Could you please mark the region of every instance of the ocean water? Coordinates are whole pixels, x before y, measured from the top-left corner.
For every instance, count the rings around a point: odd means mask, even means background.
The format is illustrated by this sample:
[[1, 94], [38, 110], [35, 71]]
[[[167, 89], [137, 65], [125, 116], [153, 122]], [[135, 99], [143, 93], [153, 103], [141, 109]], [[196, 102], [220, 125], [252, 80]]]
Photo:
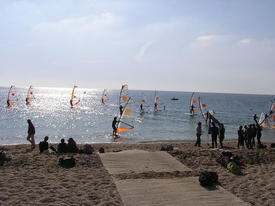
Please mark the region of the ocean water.
[[[9, 88], [5, 87], [0, 87], [0, 144], [15, 144], [28, 143], [26, 139], [28, 126], [27, 119], [31, 119], [36, 129], [36, 133], [35, 138], [37, 142], [41, 141], [46, 135], [50, 137], [50, 142], [60, 142], [61, 137], [66, 139], [73, 137], [78, 143], [95, 142], [111, 142], [113, 141], [111, 124], [114, 116], [119, 113], [118, 103], [119, 99], [119, 90], [109, 90], [109, 102], [105, 105], [101, 105], [102, 90], [77, 88], [76, 93], [81, 99], [80, 103], [73, 108], [70, 107], [69, 102], [71, 95], [72, 88], [34, 88], [34, 94], [36, 99], [29, 105], [24, 104], [28, 88], [16, 88], [17, 102], [11, 107], [7, 109], [6, 102]], [[196, 140], [195, 129], [198, 121], [204, 122], [199, 110], [195, 116], [189, 116], [189, 105], [191, 92], [156, 91], [161, 101], [166, 107], [165, 111], [154, 113], [153, 110], [155, 91], [149, 91], [129, 90], [129, 95], [133, 98], [134, 102], [131, 106], [133, 110], [132, 119], [135, 128], [130, 131], [120, 134], [124, 139], [136, 142], [146, 141], [181, 140]], [[224, 124], [226, 132], [224, 138], [228, 140], [237, 139], [237, 132], [239, 125], [243, 125], [253, 123], [253, 115], [256, 114], [259, 116], [261, 112], [268, 112], [272, 96], [268, 95], [232, 94], [208, 93], [199, 93], [208, 108], [215, 110], [215, 117]], [[265, 141], [275, 141], [275, 129], [263, 129], [263, 134], [262, 139]], [[146, 113], [142, 115], [139, 112], [140, 95], [143, 94], [146, 101], [145, 106]], [[208, 137], [207, 132], [208, 130], [207, 125], [203, 124], [203, 131], [202, 140], [207, 141]], [[180, 100], [174, 101], [170, 100], [175, 96]]]

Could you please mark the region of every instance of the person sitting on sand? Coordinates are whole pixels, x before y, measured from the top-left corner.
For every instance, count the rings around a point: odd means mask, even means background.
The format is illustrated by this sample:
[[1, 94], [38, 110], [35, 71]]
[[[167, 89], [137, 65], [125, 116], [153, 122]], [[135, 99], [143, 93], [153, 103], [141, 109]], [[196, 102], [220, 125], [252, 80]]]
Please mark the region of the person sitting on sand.
[[49, 149], [48, 142], [47, 142], [49, 138], [47, 137], [49, 136], [45, 136], [44, 140], [39, 143], [39, 149], [40, 153], [49, 153]]
[[61, 139], [61, 143], [58, 144], [58, 148], [57, 152], [60, 153], [66, 153], [67, 151], [67, 144], [66, 144], [64, 139]]
[[73, 138], [69, 138], [67, 146], [67, 152], [70, 153], [78, 153], [79, 150], [76, 144], [76, 143]]

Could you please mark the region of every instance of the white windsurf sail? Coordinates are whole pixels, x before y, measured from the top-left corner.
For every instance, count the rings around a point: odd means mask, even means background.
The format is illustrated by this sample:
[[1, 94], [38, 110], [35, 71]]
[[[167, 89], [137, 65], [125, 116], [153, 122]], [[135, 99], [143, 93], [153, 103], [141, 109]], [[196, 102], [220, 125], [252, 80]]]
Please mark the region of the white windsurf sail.
[[126, 104], [129, 98], [128, 90], [128, 86], [127, 84], [123, 84], [120, 91], [119, 101], [119, 105], [120, 105], [124, 107], [125, 107]]
[[80, 100], [80, 99], [77, 95], [76, 97], [76, 92], [75, 91], [77, 87], [78, 89], [78, 86], [74, 86], [73, 88], [71, 97], [70, 102], [71, 107], [75, 106], [75, 105], [79, 104]]
[[189, 109], [190, 107], [190, 114], [194, 115], [195, 113], [195, 112], [199, 110], [199, 101], [198, 103], [199, 94], [197, 92], [193, 92], [190, 99], [190, 104]]
[[7, 105], [10, 106], [16, 103], [17, 100], [16, 89], [14, 85], [11, 85], [10, 89], [9, 89], [7, 101]]
[[199, 106], [203, 119], [207, 122], [208, 118], [207, 112], [208, 112], [206, 108], [206, 103], [205, 105], [202, 101], [202, 99], [203, 98], [199, 97], [198, 96]]
[[275, 126], [275, 101], [274, 99], [271, 103], [270, 110], [267, 115], [262, 112], [259, 120], [259, 124], [264, 128], [273, 128], [274, 130]]
[[29, 104], [35, 99], [34, 94], [33, 88], [31, 85], [28, 90], [26, 100], [26, 104]]
[[128, 131], [134, 128], [134, 126], [131, 119], [132, 110], [128, 108], [129, 104], [131, 100], [131, 97], [129, 97], [124, 106], [124, 108], [122, 114], [121, 113], [120, 117], [118, 121], [118, 124], [116, 132], [118, 134], [122, 132]]
[[108, 90], [104, 89], [101, 100], [102, 104], [106, 104], [109, 99], [108, 96], [109, 96], [107, 91]]

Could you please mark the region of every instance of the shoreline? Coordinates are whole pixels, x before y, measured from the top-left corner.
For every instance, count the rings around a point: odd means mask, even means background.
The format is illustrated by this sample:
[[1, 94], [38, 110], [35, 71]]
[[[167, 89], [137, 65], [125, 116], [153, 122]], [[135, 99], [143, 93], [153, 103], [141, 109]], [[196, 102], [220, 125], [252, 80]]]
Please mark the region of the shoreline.
[[[121, 138], [121, 141], [103, 142], [93, 142], [77, 143], [78, 145], [91, 144], [103, 144], [122, 143], [137, 144], [144, 143], [184, 143], [195, 143], [196, 141], [196, 139], [192, 140], [160, 140], [144, 141], [136, 142], [126, 138]], [[30, 143], [16, 143], [12, 144], [0, 144], [0, 148], [2, 146], [11, 146], [26, 145], [30, 145]], [[223, 143], [235, 143], [237, 146], [237, 139], [226, 139], [228, 140], [224, 140]], [[272, 142], [272, 140], [262, 140], [261, 139], [262, 143], [272, 144], [270, 143], [275, 143], [275, 138]], [[210, 144], [211, 142], [210, 138], [209, 141], [205, 141], [201, 140], [201, 143], [204, 144]], [[49, 144], [55, 145], [57, 145], [61, 142], [52, 142], [52, 143], [49, 141], [48, 140]], [[34, 144], [37, 146], [40, 144], [38, 143]], [[65, 141], [67, 140], [64, 137]], [[218, 144], [219, 146], [219, 142], [218, 140]], [[43, 140], [42, 138], [41, 142]], [[120, 139], [119, 137], [118, 139]]]
[[[38, 145], [33, 152], [26, 152], [30, 148], [30, 144], [0, 146], [0, 150], [4, 150], [12, 159], [0, 167], [1, 174], [0, 179], [0, 184], [3, 192], [0, 195], [0, 205], [66, 205], [68, 202], [72, 205], [123, 205], [122, 201], [112, 178], [125, 179], [134, 179], [179, 178], [187, 176], [192, 176], [198, 178], [199, 173], [206, 170], [217, 172], [221, 186], [244, 201], [256, 205], [275, 205], [275, 189], [274, 185], [275, 179], [275, 148], [270, 148], [270, 143], [262, 142], [267, 145], [267, 149], [254, 149], [250, 150], [246, 149], [242, 150], [236, 148], [238, 142], [224, 142], [225, 148], [229, 149], [234, 155], [238, 155], [244, 163], [242, 170], [243, 175], [235, 175], [217, 163], [216, 160], [220, 155], [222, 151], [210, 149], [206, 143], [202, 143], [202, 148], [194, 147], [194, 142], [170, 142], [153, 142], [139, 143], [125, 142], [97, 143], [91, 144], [95, 151], [92, 155], [82, 154], [58, 154], [54, 153], [46, 154], [40, 154], [38, 150]], [[111, 176], [104, 167], [98, 154], [98, 150], [101, 146], [107, 152], [137, 149], [151, 151], [160, 151], [161, 146], [173, 145], [174, 150], [167, 152], [172, 156], [186, 166], [193, 170], [191, 173], [185, 173], [181, 171], [169, 173], [160, 173], [152, 172], [123, 174]], [[76, 161], [76, 166], [70, 169], [63, 168], [58, 165], [59, 157], [73, 156]], [[49, 143], [49, 146], [54, 146], [56, 149], [56, 144]], [[78, 144], [78, 148], [82, 148], [84, 144]]]

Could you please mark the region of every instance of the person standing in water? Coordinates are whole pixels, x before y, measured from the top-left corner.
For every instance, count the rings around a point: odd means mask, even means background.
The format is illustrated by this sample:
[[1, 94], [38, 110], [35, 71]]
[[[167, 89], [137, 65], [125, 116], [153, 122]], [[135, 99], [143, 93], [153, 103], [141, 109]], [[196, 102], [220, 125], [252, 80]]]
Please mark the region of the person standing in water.
[[121, 105], [119, 106], [120, 114], [121, 116], [123, 113], [123, 106]]
[[195, 146], [196, 146], [200, 147], [201, 145], [201, 138], [200, 138], [202, 134], [201, 122], [198, 122], [198, 127], [197, 125], [196, 132], [197, 140], [195, 144]]
[[194, 107], [193, 103], [190, 107], [190, 114], [193, 115], [194, 113]]
[[118, 120], [117, 122], [117, 117], [114, 117], [112, 124], [113, 132], [113, 136], [117, 136], [116, 132], [117, 128], [117, 124]]
[[28, 124], [28, 134], [27, 139], [31, 144], [31, 148], [34, 149], [35, 147], [35, 141], [34, 137], [35, 133], [35, 128], [33, 124], [30, 119], [27, 120]]

